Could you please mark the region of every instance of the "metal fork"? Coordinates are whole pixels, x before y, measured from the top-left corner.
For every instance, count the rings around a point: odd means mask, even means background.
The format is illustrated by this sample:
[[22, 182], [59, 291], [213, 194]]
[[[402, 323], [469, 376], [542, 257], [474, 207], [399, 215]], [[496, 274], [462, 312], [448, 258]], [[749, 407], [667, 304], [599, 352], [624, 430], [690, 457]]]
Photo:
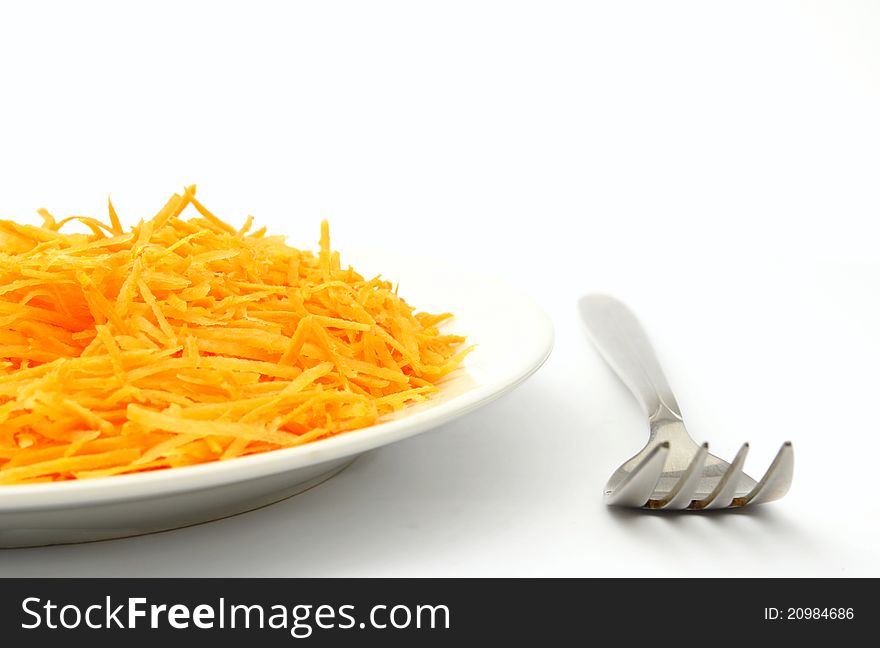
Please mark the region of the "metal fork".
[[708, 444], [698, 445], [686, 431], [680, 409], [657, 360], [646, 334], [632, 312], [618, 300], [604, 295], [588, 295], [579, 301], [581, 314], [594, 343], [605, 360], [633, 393], [649, 419], [650, 437], [646, 446], [613, 473], [605, 488], [606, 504], [616, 506], [669, 510], [705, 510], [740, 507], [779, 499], [789, 491], [793, 472], [793, 448], [790, 442], [785, 442], [759, 483], [742, 471], [749, 446], [745, 443], [730, 464], [708, 452]]

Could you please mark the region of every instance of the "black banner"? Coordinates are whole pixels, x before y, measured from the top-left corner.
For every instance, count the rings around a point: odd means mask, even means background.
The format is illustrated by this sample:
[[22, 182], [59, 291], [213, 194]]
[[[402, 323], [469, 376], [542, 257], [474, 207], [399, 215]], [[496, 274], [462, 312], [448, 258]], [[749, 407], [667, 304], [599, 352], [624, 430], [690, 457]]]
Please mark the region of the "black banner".
[[190, 644], [195, 640], [214, 640], [224, 635], [261, 645], [317, 645], [364, 644], [439, 646], [455, 641], [485, 639], [517, 642], [586, 642], [608, 638], [624, 641], [697, 642], [711, 646], [714, 636], [753, 642], [773, 638], [854, 638], [879, 625], [868, 581], [804, 579], [757, 580], [753, 579], [496, 579], [490, 580], [432, 579], [0, 579], [0, 632], [4, 645], [48, 645], [50, 641], [87, 641], [95, 647], [144, 638], [160, 639], [164, 645]]

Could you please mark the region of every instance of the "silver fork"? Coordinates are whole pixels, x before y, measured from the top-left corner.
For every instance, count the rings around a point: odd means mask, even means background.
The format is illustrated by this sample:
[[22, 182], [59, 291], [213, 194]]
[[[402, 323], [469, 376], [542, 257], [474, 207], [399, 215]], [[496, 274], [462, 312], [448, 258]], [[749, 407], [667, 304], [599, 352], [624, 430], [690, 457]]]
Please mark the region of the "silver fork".
[[594, 343], [605, 360], [633, 393], [649, 419], [650, 437], [646, 446], [613, 473], [605, 488], [606, 504], [616, 506], [669, 510], [706, 510], [739, 507], [772, 501], [783, 497], [789, 489], [793, 472], [793, 448], [790, 442], [785, 442], [759, 483], [741, 471], [749, 448], [746, 442], [730, 464], [708, 452], [708, 444], [698, 445], [686, 431], [680, 410], [644, 331], [633, 313], [618, 300], [601, 294], [582, 297], [579, 303], [581, 314]]

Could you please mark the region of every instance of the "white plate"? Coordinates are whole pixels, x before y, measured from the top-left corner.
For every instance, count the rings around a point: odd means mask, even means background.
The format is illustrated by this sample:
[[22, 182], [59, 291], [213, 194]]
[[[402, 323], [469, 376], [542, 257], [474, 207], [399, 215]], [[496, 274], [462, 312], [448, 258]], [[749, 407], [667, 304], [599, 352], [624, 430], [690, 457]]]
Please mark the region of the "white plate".
[[382, 274], [392, 280], [400, 280], [400, 294], [420, 310], [455, 313], [455, 318], [444, 330], [464, 334], [478, 347], [466, 358], [463, 369], [450, 376], [437, 396], [377, 425], [301, 446], [225, 461], [147, 473], [69, 482], [0, 486], [0, 547], [28, 546], [100, 540], [166, 530], [217, 519], [267, 505], [303, 491], [335, 475], [360, 454], [438, 426], [479, 407], [517, 386], [541, 366], [552, 350], [553, 325], [534, 302], [500, 281], [455, 271], [424, 261], [383, 254], [360, 254], [342, 259], [366, 275]]

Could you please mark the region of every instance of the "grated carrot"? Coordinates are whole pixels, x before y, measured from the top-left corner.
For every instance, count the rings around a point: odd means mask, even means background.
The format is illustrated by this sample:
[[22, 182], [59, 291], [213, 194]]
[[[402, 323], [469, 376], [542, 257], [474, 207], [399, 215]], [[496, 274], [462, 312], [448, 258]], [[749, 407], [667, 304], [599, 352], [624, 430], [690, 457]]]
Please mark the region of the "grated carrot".
[[[380, 418], [438, 392], [437, 382], [457, 367], [469, 351], [462, 336], [442, 334], [438, 327], [452, 315], [419, 313], [398, 296], [396, 287], [379, 277], [367, 279], [340, 264], [339, 254], [331, 250], [328, 224], [322, 222], [318, 253], [296, 249], [260, 228], [252, 232], [253, 216], [237, 229], [195, 200], [195, 185], [171, 197], [156, 216], [125, 231], [113, 204], [108, 200], [109, 224], [81, 215], [58, 220], [41, 209], [42, 227], [0, 221], [0, 484], [74, 480], [156, 470], [229, 459], [294, 446], [375, 424]], [[80, 222], [90, 233], [62, 233], [67, 222]], [[182, 215], [189, 206], [197, 213], [185, 221]]]

